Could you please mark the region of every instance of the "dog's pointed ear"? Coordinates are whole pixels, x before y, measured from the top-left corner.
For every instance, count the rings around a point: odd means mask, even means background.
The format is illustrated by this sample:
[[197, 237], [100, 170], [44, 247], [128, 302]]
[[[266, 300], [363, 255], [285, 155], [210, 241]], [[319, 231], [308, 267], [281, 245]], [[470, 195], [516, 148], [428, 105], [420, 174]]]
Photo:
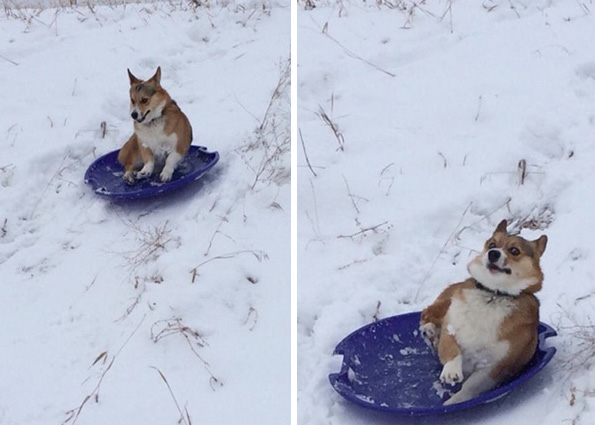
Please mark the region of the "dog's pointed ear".
[[494, 232], [494, 235], [498, 233], [502, 233], [507, 234], [507, 221], [504, 219], [499, 223]]
[[538, 257], [541, 257], [544, 252], [546, 248], [548, 239], [546, 235], [542, 235], [541, 237], [536, 240], [531, 242], [533, 246]]
[[131, 86], [139, 83], [143, 81], [139, 79], [132, 74], [128, 68], [127, 70]]
[[156, 86], [160, 86], [161, 74], [161, 69], [159, 65], [154, 75], [149, 79], [149, 81], [154, 83]]

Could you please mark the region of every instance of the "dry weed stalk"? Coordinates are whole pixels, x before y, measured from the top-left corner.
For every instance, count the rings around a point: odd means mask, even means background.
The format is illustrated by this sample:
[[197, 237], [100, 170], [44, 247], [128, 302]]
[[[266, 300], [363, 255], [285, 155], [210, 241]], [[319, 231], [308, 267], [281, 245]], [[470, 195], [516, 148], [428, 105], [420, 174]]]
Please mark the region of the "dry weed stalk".
[[280, 75], [264, 114], [255, 131], [254, 139], [246, 145], [237, 150], [240, 154], [250, 169], [254, 172], [255, 176], [250, 188], [254, 189], [258, 183], [269, 183], [284, 184], [289, 178], [289, 172], [285, 163], [290, 154], [291, 147], [290, 120], [289, 112], [290, 108], [289, 91], [291, 80], [291, 65], [289, 57], [281, 66]]
[[[146, 286], [144, 285], [143, 285], [141, 290], [138, 294], [137, 296], [132, 299], [132, 303], [127, 307], [125, 312], [117, 319], [113, 322], [118, 322], [123, 320], [129, 316], [135, 309], [139, 304], [146, 290]], [[138, 286], [138, 279], [137, 277], [136, 281], [135, 290]]]
[[459, 234], [462, 230], [458, 230], [471, 206], [474, 203], [470, 202], [465, 209], [461, 215], [460, 219], [452, 232], [444, 243], [431, 265], [424, 277], [419, 285], [414, 298], [414, 302], [418, 303], [418, 299], [422, 289], [434, 268], [440, 256], [444, 253], [449, 242]]
[[250, 306], [249, 309], [247, 316], [243, 323], [246, 326], [252, 317], [252, 324], [249, 329], [249, 331], [253, 331], [256, 326], [258, 322], [259, 317], [258, 312], [254, 307]]
[[161, 225], [146, 228], [142, 228], [135, 223], [131, 222], [126, 223], [128, 227], [132, 229], [136, 234], [136, 239], [138, 243], [138, 247], [134, 250], [120, 253], [125, 259], [131, 271], [135, 271], [139, 267], [157, 259], [165, 250], [168, 244], [175, 242], [179, 243], [179, 239], [171, 236], [172, 229], [169, 225], [169, 221], [166, 221]]
[[192, 274], [192, 278], [191, 282], [195, 284], [196, 277], [199, 276], [198, 269], [202, 266], [216, 260], [220, 260], [234, 258], [239, 255], [244, 254], [251, 254], [260, 262], [269, 258], [267, 253], [263, 251], [257, 250], [241, 250], [243, 251], [238, 251], [220, 255], [210, 258], [202, 262], [192, 269], [190, 272]]
[[520, 185], [524, 185], [525, 180], [527, 176], [527, 163], [525, 159], [521, 159], [518, 164], [519, 179], [519, 183]]
[[370, 227], [364, 228], [359, 231], [352, 234], [346, 235], [340, 235], [336, 237], [339, 239], [347, 238], [351, 239], [355, 238], [357, 236], [364, 236], [366, 233], [371, 232], [375, 232], [382, 227], [388, 224], [388, 223], [389, 222], [385, 221], [381, 223]]
[[97, 403], [99, 400], [99, 392], [103, 381], [108, 372], [110, 371], [119, 355], [139, 329], [144, 322], [146, 315], [145, 315], [133, 331], [124, 342], [117, 352], [112, 356], [111, 360], [108, 361], [109, 356], [107, 350], [101, 353], [96, 357], [91, 366], [96, 366], [101, 360], [104, 365], [107, 363], [107, 365], [101, 374], [95, 386], [91, 392], [84, 397], [78, 407], [71, 409], [66, 412], [66, 418], [62, 423], [62, 425], [69, 423], [73, 425], [76, 423], [88, 401], [93, 400]]
[[156, 367], [151, 367], [158, 372], [161, 378], [165, 383], [172, 398], [180, 415], [180, 419], [177, 423], [184, 423], [187, 425], [192, 425], [192, 422], [186, 406], [183, 412], [178, 402], [168, 381], [163, 373]]
[[564, 360], [563, 368], [570, 372], [571, 374], [580, 373], [586, 370], [591, 370], [595, 363], [595, 325], [590, 317], [581, 317], [580, 319], [573, 313], [567, 310], [559, 304], [557, 304], [562, 311], [563, 317], [571, 324], [564, 326], [559, 326], [558, 330], [564, 333], [573, 339], [576, 343], [576, 350], [568, 355]]
[[360, 214], [360, 211], [357, 203], [358, 201], [369, 202], [369, 199], [366, 198], [361, 196], [355, 195], [352, 193], [349, 185], [344, 175], [342, 175], [346, 188], [348, 196], [350, 199], [353, 207], [358, 215]]
[[151, 328], [151, 339], [156, 343], [169, 336], [178, 335], [182, 336], [187, 343], [193, 353], [199, 360], [204, 368], [210, 376], [209, 382], [213, 392], [215, 389], [215, 385], [222, 386], [222, 382], [214, 375], [210, 369], [210, 364], [199, 354], [198, 349], [208, 346], [208, 343], [200, 333], [194, 329], [184, 324], [180, 318], [174, 317], [173, 318], [161, 320], [154, 323]]
[[304, 141], [302, 134], [301, 129], [299, 129], [299, 134], [303, 150], [307, 165], [310, 170], [314, 176], [315, 177], [317, 177], [317, 175], [312, 166], [309, 160], [306, 149]]
[[532, 211], [526, 215], [514, 218], [511, 224], [511, 232], [520, 233], [521, 229], [539, 230], [545, 230], [551, 225], [555, 218], [554, 211], [550, 205], [546, 205], [539, 208], [537, 207]]
[[319, 104], [319, 110], [318, 115], [329, 128], [330, 128], [338, 142], [339, 146], [338, 150], [344, 151], [345, 147], [345, 140], [343, 134], [338, 130], [338, 125], [331, 120], [331, 119], [321, 106]]

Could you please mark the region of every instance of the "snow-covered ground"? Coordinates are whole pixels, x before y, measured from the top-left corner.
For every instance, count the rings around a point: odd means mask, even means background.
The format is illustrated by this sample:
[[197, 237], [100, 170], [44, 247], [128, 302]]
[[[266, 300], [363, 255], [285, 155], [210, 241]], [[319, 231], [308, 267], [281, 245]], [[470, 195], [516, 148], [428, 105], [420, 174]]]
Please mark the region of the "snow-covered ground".
[[438, 423], [436, 417], [410, 421], [365, 411], [346, 402], [328, 385], [327, 374], [338, 371], [341, 359], [331, 356], [335, 344], [353, 330], [378, 318], [423, 309], [448, 284], [467, 278], [466, 265], [503, 217], [529, 239], [546, 233], [550, 241], [541, 262], [546, 278], [540, 294], [542, 320], [557, 328], [559, 336], [548, 341], [559, 349], [554, 359], [536, 378], [500, 401], [476, 409], [439, 418], [440, 423], [495, 424], [506, 423], [593, 424], [595, 415], [595, 329], [592, 322], [595, 309], [595, 264], [593, 260], [595, 175], [595, 5], [592, 0], [490, 0], [365, 2], [315, 2], [317, 7], [308, 11], [301, 2], [298, 13], [298, 149], [298, 422], [303, 425], [344, 424]]
[[[24, 10], [8, 7], [0, 17], [0, 79], [3, 100], [0, 110], [0, 317], [3, 329], [0, 335], [0, 423], [4, 425], [87, 424], [225, 424], [238, 422], [276, 425], [289, 422], [290, 390], [290, 273], [289, 96], [288, 75], [290, 7], [284, 3], [232, 2], [226, 7], [192, 8], [184, 1], [140, 5]], [[112, 203], [95, 195], [82, 181], [85, 170], [96, 157], [120, 147], [130, 134], [127, 67], [138, 77], [147, 78], [161, 65], [162, 83], [192, 121], [195, 143], [220, 152], [221, 162], [204, 179], [168, 197], [132, 203]]]

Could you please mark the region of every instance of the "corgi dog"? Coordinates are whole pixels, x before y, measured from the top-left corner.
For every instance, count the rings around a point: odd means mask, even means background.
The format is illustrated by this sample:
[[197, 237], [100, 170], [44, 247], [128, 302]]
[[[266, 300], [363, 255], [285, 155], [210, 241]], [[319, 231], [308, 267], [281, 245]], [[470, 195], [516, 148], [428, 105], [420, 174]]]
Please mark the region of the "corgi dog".
[[156, 171], [156, 163], [164, 163], [160, 173], [160, 181], [165, 182], [170, 181], [175, 168], [188, 150], [192, 141], [192, 130], [189, 120], [169, 94], [160, 86], [161, 70], [159, 66], [155, 73], [150, 79], [143, 81], [135, 77], [128, 69], [128, 74], [130, 82], [130, 112], [134, 127], [134, 132], [121, 149], [118, 156], [118, 160], [124, 167], [124, 179], [131, 183], [138, 179], [149, 177]]
[[471, 277], [465, 281], [451, 285], [444, 290], [433, 303], [422, 311], [420, 325], [421, 334], [438, 352], [439, 359], [443, 366], [440, 376], [441, 383], [451, 385], [462, 382], [462, 388], [443, 403], [449, 405], [464, 402], [494, 388], [519, 373], [533, 356], [538, 342], [539, 302], [535, 295], [542, 287], [543, 275], [540, 265], [540, 259], [546, 248], [548, 237], [544, 235], [536, 240], [530, 241], [507, 232], [507, 222], [503, 219], [486, 242], [482, 251], [467, 267]]

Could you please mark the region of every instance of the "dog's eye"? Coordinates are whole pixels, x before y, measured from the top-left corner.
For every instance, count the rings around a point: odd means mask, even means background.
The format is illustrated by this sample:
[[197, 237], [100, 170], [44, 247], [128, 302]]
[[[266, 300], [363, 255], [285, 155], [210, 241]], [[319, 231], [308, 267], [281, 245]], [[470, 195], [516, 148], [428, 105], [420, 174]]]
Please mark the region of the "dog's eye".
[[130, 100], [131, 104], [135, 104], [134, 100], [131, 98]]
[[491, 242], [488, 246], [488, 249], [491, 249], [496, 248], [496, 244], [495, 242]]
[[146, 98], [142, 98], [141, 101], [142, 104], [146, 104], [148, 101], [148, 99]]
[[509, 250], [510, 253], [514, 256], [518, 256], [520, 253], [519, 249], [515, 247], [511, 247]]

